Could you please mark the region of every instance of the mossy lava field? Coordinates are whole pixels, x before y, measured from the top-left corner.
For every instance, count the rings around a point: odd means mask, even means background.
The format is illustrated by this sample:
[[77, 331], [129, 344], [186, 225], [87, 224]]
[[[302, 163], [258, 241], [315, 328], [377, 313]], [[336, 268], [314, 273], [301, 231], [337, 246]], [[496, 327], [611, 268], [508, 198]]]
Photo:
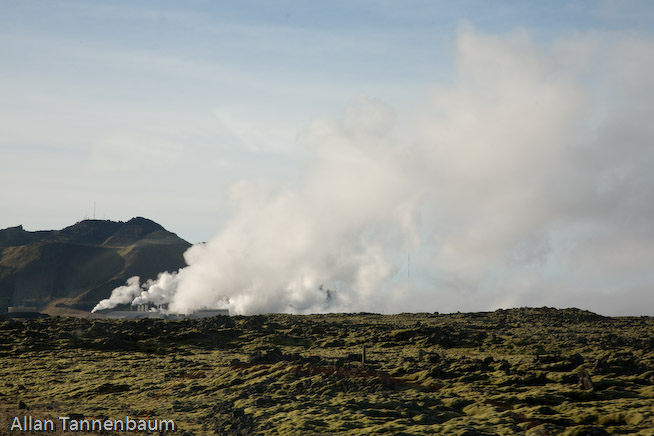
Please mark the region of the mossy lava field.
[[[488, 313], [380, 315], [376, 314], [274, 315], [219, 317], [196, 320], [170, 321], [149, 319], [128, 321], [54, 317], [30, 320], [0, 319], [0, 434], [44, 434], [24, 429], [10, 431], [13, 418], [54, 419], [65, 416], [93, 419], [171, 419], [177, 429], [163, 434], [198, 435], [590, 435], [625, 434], [654, 435], [654, 317], [603, 317], [580, 309], [506, 309]], [[58, 429], [52, 434], [68, 434]]]

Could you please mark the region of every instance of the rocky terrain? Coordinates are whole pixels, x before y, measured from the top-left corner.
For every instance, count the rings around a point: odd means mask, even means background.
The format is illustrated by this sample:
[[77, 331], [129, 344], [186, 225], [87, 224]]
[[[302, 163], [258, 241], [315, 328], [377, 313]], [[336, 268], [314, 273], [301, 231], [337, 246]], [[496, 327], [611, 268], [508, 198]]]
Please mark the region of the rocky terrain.
[[134, 218], [126, 222], [86, 220], [61, 230], [29, 232], [24, 230], [21, 226], [0, 230], [0, 313], [7, 312], [7, 306], [36, 306], [38, 310], [51, 314], [84, 315], [100, 300], [109, 296], [114, 288], [123, 285], [128, 278], [136, 275], [145, 280], [156, 277], [162, 271], [173, 271], [185, 266], [183, 255], [190, 244], [151, 220], [143, 218]]
[[279, 315], [220, 317], [197, 320], [169, 321], [147, 319], [135, 321], [99, 320], [54, 317], [35, 320], [0, 320], [0, 432], [7, 433], [10, 417], [28, 414], [41, 417], [69, 415], [114, 419], [126, 416], [175, 420], [180, 435], [530, 435], [654, 435], [654, 317], [611, 318], [576, 309], [524, 308], [483, 313], [379, 315], [375, 314]]

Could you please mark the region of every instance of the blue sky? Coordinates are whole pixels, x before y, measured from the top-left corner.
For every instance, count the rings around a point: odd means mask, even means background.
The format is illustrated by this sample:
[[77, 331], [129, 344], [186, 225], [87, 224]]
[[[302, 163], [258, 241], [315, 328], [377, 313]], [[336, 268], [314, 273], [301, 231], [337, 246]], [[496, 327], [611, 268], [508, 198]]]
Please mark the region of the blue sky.
[[[0, 226], [23, 224], [32, 230], [64, 226], [91, 214], [94, 199], [101, 217], [124, 220], [135, 214], [151, 216], [193, 242], [209, 239], [222, 212], [218, 200], [225, 184], [241, 174], [289, 173], [298, 162], [293, 154], [297, 133], [314, 117], [337, 114], [354, 95], [365, 94], [402, 107], [413, 104], [429, 85], [446, 82], [451, 77], [456, 36], [463, 22], [480, 32], [503, 34], [525, 28], [536, 41], [547, 42], [573, 34], [596, 31], [652, 33], [652, 6], [647, 2], [493, 2], [475, 1], [453, 2], [308, 2], [171, 2], [1, 1], [0, 6], [0, 71], [2, 95], [2, 148], [4, 181], [28, 190], [2, 200], [8, 206], [0, 218]], [[142, 141], [146, 137], [158, 142], [166, 155], [145, 166], [111, 150], [112, 143]], [[158, 194], [161, 185], [173, 196], [183, 196], [196, 185], [204, 186], [194, 212], [173, 211]], [[264, 166], [253, 162], [252, 150], [269, 152]], [[168, 168], [179, 152], [184, 155], [184, 165]], [[105, 152], [124, 163], [106, 162]], [[114, 173], [105, 167], [115, 165], [125, 171]], [[226, 170], [227, 161], [234, 162], [237, 168]], [[139, 168], [143, 176], [132, 174]]]
[[[479, 309], [524, 303], [539, 289], [555, 289], [537, 303], [557, 305], [577, 304], [582, 297], [568, 298], [569, 290], [611, 283], [607, 296], [628, 288], [637, 303], [654, 279], [628, 258], [651, 259], [654, 248], [643, 235], [620, 232], [641, 227], [651, 212], [637, 205], [652, 199], [643, 187], [651, 181], [639, 168], [651, 158], [651, 132], [642, 127], [651, 102], [646, 98], [654, 21], [654, 4], [647, 1], [406, 1], [283, 2], [1, 1], [0, 6], [0, 180], [0, 228], [22, 224], [29, 230], [61, 228], [96, 213], [98, 219], [127, 220], [136, 215], [151, 218], [193, 243], [224, 238], [234, 223], [252, 220], [247, 204], [266, 210], [282, 192], [295, 192], [305, 203], [322, 191], [327, 206], [349, 205], [367, 212], [349, 218], [352, 229], [338, 228], [337, 237], [355, 234], [369, 242], [351, 248], [353, 260], [378, 249], [388, 265], [377, 272], [393, 295], [392, 285], [402, 282], [404, 252], [415, 250], [416, 275], [428, 300], [434, 286], [453, 292], [459, 308]], [[544, 203], [543, 218], [530, 216], [509, 224], [524, 231], [518, 238], [500, 224], [475, 237], [458, 228], [468, 214], [485, 212], [469, 183], [499, 184], [507, 177], [513, 187], [523, 184], [533, 155], [553, 165], [531, 193], [557, 200]], [[366, 158], [383, 167], [391, 142], [409, 150], [385, 170], [397, 175], [398, 199], [420, 194], [412, 219], [396, 216], [383, 224], [368, 196], [385, 196], [353, 178], [337, 195], [325, 194], [323, 180], [348, 179], [347, 165]], [[529, 143], [529, 136], [510, 133], [512, 121], [546, 137], [553, 128], [552, 141], [633, 145], [619, 150], [598, 144], [589, 155], [567, 149], [552, 157], [549, 143], [534, 141], [534, 153], [522, 155], [509, 145], [518, 138]], [[471, 143], [497, 140], [502, 163], [472, 164], [465, 158], [465, 147], [449, 148], [441, 144]], [[624, 257], [604, 261], [623, 266], [613, 275], [593, 279], [600, 261], [574, 250], [602, 250], [610, 240], [624, 245]], [[509, 208], [522, 206], [519, 191], [511, 199], [499, 189], [488, 196]], [[516, 95], [524, 90], [546, 109], [530, 113]], [[341, 283], [365, 273], [327, 273], [323, 264], [319, 277]], [[551, 188], [560, 181], [574, 184], [584, 202], [565, 198], [565, 188]], [[517, 252], [540, 259], [526, 267], [509, 266]], [[353, 153], [345, 146], [359, 143], [380, 147], [371, 155]], [[396, 236], [375, 239], [373, 227], [403, 228]], [[606, 220], [606, 209], [624, 207], [624, 216]], [[583, 272], [567, 281], [560, 278], [573, 266]], [[256, 187], [256, 201], [242, 193], [244, 185]], [[566, 177], [554, 176], [556, 170], [572, 161]], [[555, 116], [558, 111], [577, 123], [574, 128]], [[492, 269], [475, 278], [468, 269]], [[591, 201], [596, 190], [614, 193]], [[496, 121], [468, 124], [476, 116]], [[425, 188], [444, 182], [450, 190]], [[362, 195], [345, 202], [350, 190]], [[499, 292], [522, 287], [533, 291]], [[598, 309], [612, 307], [609, 298]]]

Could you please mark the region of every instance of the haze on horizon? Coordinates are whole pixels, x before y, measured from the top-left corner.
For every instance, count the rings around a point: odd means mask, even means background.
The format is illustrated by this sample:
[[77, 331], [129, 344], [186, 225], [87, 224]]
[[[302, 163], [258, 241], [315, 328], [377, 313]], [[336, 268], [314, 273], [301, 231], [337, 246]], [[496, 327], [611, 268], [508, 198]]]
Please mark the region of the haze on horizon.
[[[144, 215], [197, 245], [187, 253], [188, 268], [162, 276], [142, 298], [165, 299], [181, 312], [208, 306], [226, 306], [236, 313], [342, 311], [472, 311], [521, 306], [578, 307], [609, 315], [654, 315], [654, 128], [650, 122], [654, 97], [654, 5], [646, 1], [490, 2], [335, 2], [329, 6], [300, 2], [243, 2], [217, 5], [211, 2], [74, 2], [4, 1], [0, 3], [0, 176], [1, 228], [22, 224], [29, 230], [60, 228], [92, 215], [117, 221]], [[324, 288], [334, 292], [327, 303]]]

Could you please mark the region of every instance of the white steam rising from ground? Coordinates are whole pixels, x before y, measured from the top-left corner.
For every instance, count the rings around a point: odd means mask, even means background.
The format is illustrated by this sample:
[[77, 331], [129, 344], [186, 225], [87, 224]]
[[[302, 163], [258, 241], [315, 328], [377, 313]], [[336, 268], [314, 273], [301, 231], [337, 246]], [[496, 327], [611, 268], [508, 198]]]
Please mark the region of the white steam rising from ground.
[[127, 285], [119, 287], [113, 290], [109, 299], [104, 299], [97, 304], [92, 311], [95, 312], [99, 310], [110, 309], [115, 307], [120, 304], [131, 304], [135, 297], [141, 293], [140, 278], [141, 277], [135, 276], [127, 279]]
[[[140, 286], [136, 277], [97, 305], [94, 311], [128, 302], [168, 302], [170, 311], [189, 312], [203, 308], [229, 308], [231, 313], [354, 311], [434, 311], [479, 310], [520, 306], [575, 306], [608, 314], [652, 314], [654, 278], [654, 128], [651, 122], [654, 68], [654, 42], [621, 35], [580, 36], [541, 47], [524, 33], [504, 37], [486, 36], [464, 28], [458, 36], [455, 76], [449, 85], [430, 90], [428, 103], [410, 113], [398, 114], [385, 103], [366, 97], [356, 97], [341, 119], [317, 119], [302, 131], [299, 142], [311, 159], [301, 186], [273, 186], [262, 182], [239, 181], [231, 187], [232, 217], [210, 243], [193, 246], [185, 255], [188, 266]], [[407, 284], [407, 254], [413, 263], [411, 284]]]

